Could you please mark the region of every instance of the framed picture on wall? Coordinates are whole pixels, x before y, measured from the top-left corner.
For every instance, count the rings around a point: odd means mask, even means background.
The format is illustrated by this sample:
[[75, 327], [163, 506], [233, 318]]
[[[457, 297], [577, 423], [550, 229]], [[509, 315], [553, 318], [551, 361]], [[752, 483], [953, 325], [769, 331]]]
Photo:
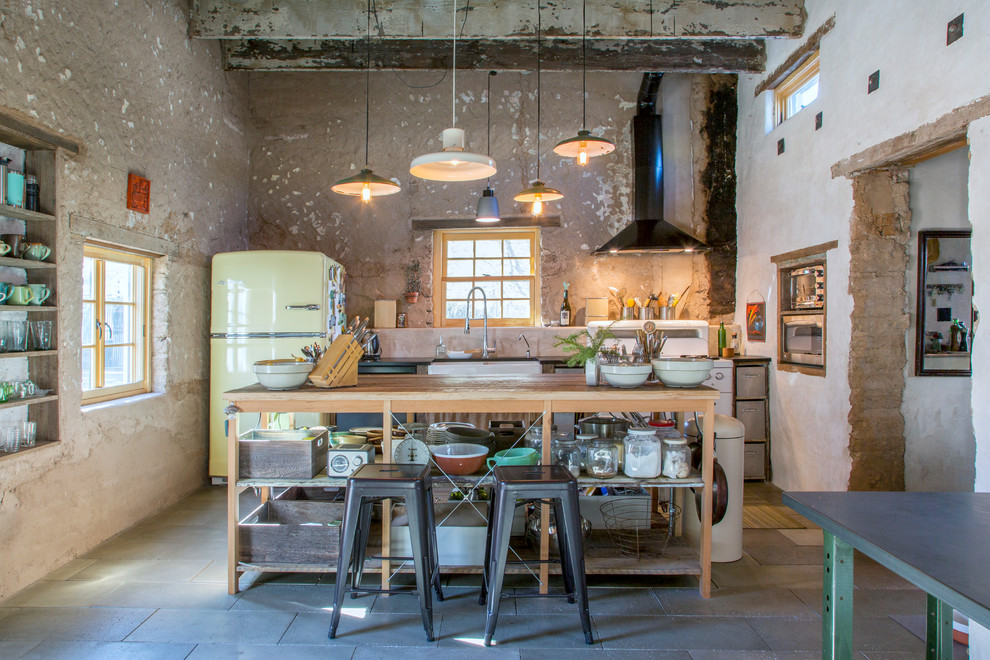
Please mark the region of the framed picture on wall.
[[748, 302], [746, 305], [746, 319], [747, 341], [758, 341], [762, 342], [766, 341], [766, 333], [765, 302], [761, 301], [759, 302]]

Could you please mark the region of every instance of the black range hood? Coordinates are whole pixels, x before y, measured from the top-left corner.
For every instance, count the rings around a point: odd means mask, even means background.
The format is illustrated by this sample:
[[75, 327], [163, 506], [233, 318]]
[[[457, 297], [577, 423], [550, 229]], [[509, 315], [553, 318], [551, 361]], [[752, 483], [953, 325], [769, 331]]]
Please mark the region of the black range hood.
[[634, 221], [596, 250], [592, 254], [625, 253], [652, 253], [705, 251], [710, 249], [707, 245], [663, 219], [663, 168], [661, 116], [656, 113], [656, 100], [662, 73], [645, 73], [639, 93], [637, 114], [633, 117], [632, 126], [634, 181], [633, 191], [634, 201]]

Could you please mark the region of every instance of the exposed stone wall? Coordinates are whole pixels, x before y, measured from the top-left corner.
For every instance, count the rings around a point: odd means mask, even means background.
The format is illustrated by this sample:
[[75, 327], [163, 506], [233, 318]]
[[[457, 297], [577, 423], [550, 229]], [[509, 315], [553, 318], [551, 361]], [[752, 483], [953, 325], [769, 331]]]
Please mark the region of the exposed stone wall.
[[[61, 443], [0, 459], [0, 598], [6, 597], [139, 520], [158, 511], [203, 484], [205, 477], [209, 352], [209, 256], [215, 252], [246, 247], [244, 229], [247, 201], [246, 87], [242, 74], [224, 74], [217, 43], [187, 39], [187, 3], [182, 0], [145, 3], [97, 3], [80, 0], [5, 3], [0, 9], [0, 96], [2, 103], [48, 127], [78, 138], [86, 147], [81, 157], [58, 156], [58, 312], [59, 382], [40, 385], [59, 388]], [[80, 356], [82, 240], [88, 235], [137, 246], [156, 246], [168, 255], [157, 262], [153, 287], [153, 395], [80, 410]], [[124, 203], [128, 170], [151, 179], [151, 214], [128, 213]]]
[[853, 213], [850, 225], [850, 252], [849, 293], [853, 296], [852, 329], [849, 353], [850, 421], [851, 429], [849, 450], [852, 462], [848, 490], [904, 490], [904, 418], [901, 409], [904, 387], [904, 370], [907, 359], [903, 337], [908, 327], [906, 279], [910, 233], [909, 176], [905, 170], [881, 170], [856, 177], [853, 181]]
[[[412, 157], [439, 149], [439, 133], [451, 124], [450, 85], [442, 72], [373, 71], [371, 81], [371, 127], [370, 164], [377, 174], [399, 180], [402, 191], [367, 203], [330, 192], [330, 185], [364, 166], [364, 76], [359, 73], [250, 73], [252, 129], [251, 246], [260, 249], [320, 249], [347, 267], [348, 313], [370, 315], [375, 299], [398, 299], [411, 327], [432, 325], [432, 231], [412, 231], [409, 218], [472, 217], [485, 182], [445, 183], [415, 179], [407, 172]], [[541, 229], [541, 314], [546, 321], [557, 318], [565, 280], [569, 283], [577, 324], [584, 323], [584, 299], [608, 295], [608, 287], [626, 288], [631, 297], [654, 292], [687, 293], [680, 313], [689, 318], [708, 319], [709, 276], [704, 257], [697, 255], [614, 255], [594, 257], [589, 253], [631, 222], [632, 196], [630, 120], [634, 113], [641, 74], [588, 72], [587, 129], [616, 141], [618, 150], [583, 167], [553, 154], [552, 147], [580, 127], [581, 76], [573, 73], [543, 74], [541, 176], [547, 185], [563, 191], [565, 199], [545, 205], [549, 214], [561, 214], [562, 227]], [[502, 72], [492, 80], [492, 154], [500, 169], [491, 182], [504, 215], [528, 213], [528, 207], [511, 200], [536, 177], [536, 75]], [[707, 151], [700, 133], [711, 76], [685, 76], [680, 90], [668, 93], [666, 75], [661, 100], [665, 129], [665, 151], [681, 138], [684, 176], [672, 182], [669, 162], [666, 194], [677, 213], [672, 221], [704, 237], [706, 210], [696, 174]], [[484, 152], [486, 132], [485, 70], [458, 74], [457, 126], [466, 129], [468, 148]], [[407, 263], [420, 260], [425, 291], [416, 305], [401, 303]], [[673, 206], [676, 189], [684, 203]]]
[[704, 216], [707, 220], [706, 242], [713, 248], [706, 256], [711, 283], [710, 294], [710, 317], [727, 316], [726, 321], [731, 321], [735, 310], [736, 285], [736, 178], [735, 174], [737, 109], [735, 76], [714, 76], [709, 90], [702, 132], [706, 140], [708, 161], [702, 173], [703, 192], [706, 204]]

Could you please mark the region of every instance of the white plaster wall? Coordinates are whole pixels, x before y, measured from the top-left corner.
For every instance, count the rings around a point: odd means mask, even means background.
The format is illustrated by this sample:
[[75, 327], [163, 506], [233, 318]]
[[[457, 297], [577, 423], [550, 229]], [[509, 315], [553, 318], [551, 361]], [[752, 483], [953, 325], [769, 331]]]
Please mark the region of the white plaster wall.
[[[850, 464], [848, 452], [849, 421], [848, 351], [852, 302], [848, 292], [849, 222], [852, 206], [851, 182], [831, 177], [830, 166], [873, 145], [916, 128], [986, 94], [990, 64], [983, 35], [990, 27], [990, 4], [971, 0], [906, 3], [886, 0], [864, 3], [851, 0], [806, 0], [808, 33], [836, 14], [836, 26], [821, 42], [821, 95], [812, 105], [766, 134], [767, 93], [754, 98], [754, 90], [765, 76], [740, 76], [737, 166], [739, 256], [737, 322], [744, 322], [745, 301], [762, 293], [768, 304], [767, 343], [747, 343], [747, 353], [777, 357], [775, 269], [769, 260], [772, 255], [832, 240], [840, 243], [828, 256], [827, 376], [823, 378], [774, 371], [771, 382], [774, 482], [782, 488], [842, 490], [847, 487]], [[801, 43], [799, 39], [768, 42], [767, 71], [773, 71]], [[965, 38], [945, 47], [946, 22], [965, 11]], [[866, 95], [868, 74], [881, 70], [881, 89]], [[814, 131], [814, 116], [823, 111], [824, 128]], [[777, 156], [777, 140], [785, 138], [786, 152]]]
[[[0, 103], [83, 142], [86, 151], [78, 157], [58, 157], [58, 302], [59, 382], [42, 384], [59, 390], [61, 443], [0, 459], [0, 600], [141, 519], [164, 508], [204, 483], [206, 459], [209, 285], [209, 255], [243, 246], [247, 203], [247, 148], [243, 115], [246, 108], [246, 86], [240, 76], [223, 73], [218, 43], [187, 39], [188, 11], [185, 0], [116, 3], [81, 0], [5, 2], [0, 9]], [[80, 363], [79, 342], [83, 224], [110, 235], [126, 230], [136, 243], [146, 237], [169, 253], [154, 269], [153, 394], [83, 412], [80, 406]], [[151, 179], [151, 214], [128, 213], [124, 203], [128, 170]]]
[[905, 338], [908, 360], [905, 370], [905, 388], [902, 409], [905, 420], [905, 486], [907, 490], [921, 491], [972, 490], [974, 477], [975, 441], [972, 420], [970, 377], [914, 377], [915, 331], [917, 321], [918, 231], [930, 229], [969, 229], [967, 186], [969, 158], [968, 150], [960, 149], [922, 163], [910, 170], [911, 235], [907, 273], [910, 326]]
[[[974, 219], [972, 240], [973, 272], [976, 282], [987, 282], [990, 275], [990, 171], [990, 116], [971, 123], [968, 133], [970, 152], [969, 185], [969, 216]], [[990, 492], [990, 408], [987, 404], [990, 399], [990, 344], [987, 340], [987, 328], [979, 329], [973, 344], [973, 369], [972, 382], [973, 422], [976, 439], [976, 470], [974, 490], [978, 492]], [[971, 628], [970, 658], [974, 660], [987, 660], [990, 656], [990, 631], [974, 624]], [[990, 308], [990, 290], [985, 286], [977, 286], [974, 293], [974, 305], [985, 314]]]

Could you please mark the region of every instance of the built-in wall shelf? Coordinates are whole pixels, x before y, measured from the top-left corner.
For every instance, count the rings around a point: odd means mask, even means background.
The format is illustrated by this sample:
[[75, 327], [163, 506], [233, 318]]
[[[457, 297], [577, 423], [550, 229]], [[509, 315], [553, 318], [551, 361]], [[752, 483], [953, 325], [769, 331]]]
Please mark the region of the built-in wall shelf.
[[57, 311], [59, 306], [45, 305], [8, 305], [0, 304], [0, 312], [26, 312], [49, 311]]
[[57, 356], [57, 350], [51, 350], [22, 351], [18, 352], [6, 352], [0, 353], [0, 359], [17, 358], [24, 358], [48, 356]]
[[1, 410], [50, 402], [58, 400], [58, 396], [53, 394], [48, 395], [28, 397], [9, 400], [0, 404], [0, 410]]
[[43, 261], [37, 261], [26, 259], [0, 256], [0, 266], [4, 266], [25, 269], [54, 269], [58, 266], [54, 263]]
[[44, 448], [56, 445], [59, 442], [48, 440], [38, 440], [34, 446], [21, 448], [16, 452], [0, 452], [0, 460], [20, 455]]
[[45, 221], [54, 222], [57, 218], [53, 215], [11, 206], [6, 204], [0, 204], [0, 217], [29, 221]]

